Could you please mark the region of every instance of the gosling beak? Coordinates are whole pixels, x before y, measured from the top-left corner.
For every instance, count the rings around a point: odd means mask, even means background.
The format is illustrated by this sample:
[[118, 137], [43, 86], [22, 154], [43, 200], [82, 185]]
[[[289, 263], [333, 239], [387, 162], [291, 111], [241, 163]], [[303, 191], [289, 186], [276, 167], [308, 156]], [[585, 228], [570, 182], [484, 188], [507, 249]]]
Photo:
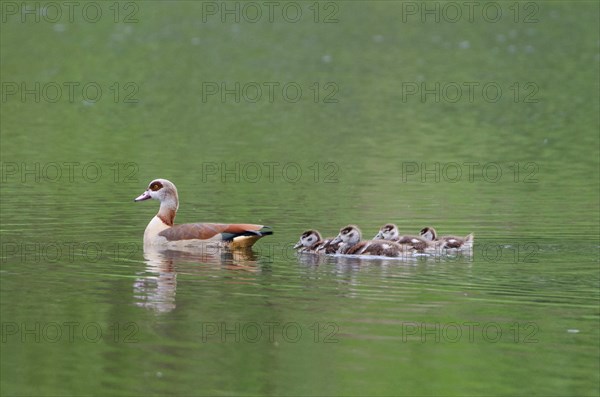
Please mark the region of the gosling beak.
[[297, 249], [301, 247], [303, 246], [301, 245], [303, 245], [301, 241], [300, 241], [294, 245], [293, 248], [293, 249]]
[[329, 245], [331, 245], [336, 244], [341, 242], [343, 240], [338, 236], [336, 237], [332, 240], [330, 241]]

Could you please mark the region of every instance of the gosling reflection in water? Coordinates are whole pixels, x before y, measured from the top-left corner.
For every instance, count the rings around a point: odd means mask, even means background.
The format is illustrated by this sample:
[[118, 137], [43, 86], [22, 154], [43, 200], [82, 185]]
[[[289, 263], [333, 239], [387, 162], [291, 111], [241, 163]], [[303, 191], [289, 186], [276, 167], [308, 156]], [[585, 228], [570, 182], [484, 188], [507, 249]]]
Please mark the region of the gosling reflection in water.
[[133, 285], [134, 293], [134, 300], [136, 305], [159, 313], [166, 313], [176, 309], [177, 272], [192, 273], [203, 273], [207, 271], [206, 267], [197, 265], [211, 265], [208, 270], [223, 269], [231, 271], [245, 271], [254, 273], [259, 271], [255, 253], [249, 248], [244, 249], [212, 248], [203, 250], [197, 248], [189, 250], [161, 250], [144, 248], [144, 257], [146, 265], [145, 271], [139, 273]]

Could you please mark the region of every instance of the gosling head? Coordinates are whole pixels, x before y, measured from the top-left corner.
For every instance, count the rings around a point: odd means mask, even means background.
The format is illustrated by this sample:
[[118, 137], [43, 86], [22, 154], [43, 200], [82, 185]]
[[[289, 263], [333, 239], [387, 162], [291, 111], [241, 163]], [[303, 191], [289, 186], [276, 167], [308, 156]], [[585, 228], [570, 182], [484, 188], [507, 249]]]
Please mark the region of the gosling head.
[[361, 241], [361, 231], [357, 226], [353, 225], [349, 225], [339, 230], [341, 231], [339, 233], [331, 242], [331, 244], [336, 244], [341, 242], [349, 246], [356, 244]]
[[377, 234], [374, 238], [374, 240], [394, 240], [399, 238], [399, 234], [397, 226], [394, 224], [387, 224], [383, 226], [382, 226]]
[[309, 247], [316, 243], [317, 242], [322, 240], [322, 238], [319, 232], [315, 230], [308, 230], [304, 232], [303, 232], [299, 240], [293, 248], [296, 249], [303, 247]]
[[429, 241], [435, 241], [437, 238], [437, 234], [434, 228], [432, 227], [425, 227], [419, 233], [422, 238]]

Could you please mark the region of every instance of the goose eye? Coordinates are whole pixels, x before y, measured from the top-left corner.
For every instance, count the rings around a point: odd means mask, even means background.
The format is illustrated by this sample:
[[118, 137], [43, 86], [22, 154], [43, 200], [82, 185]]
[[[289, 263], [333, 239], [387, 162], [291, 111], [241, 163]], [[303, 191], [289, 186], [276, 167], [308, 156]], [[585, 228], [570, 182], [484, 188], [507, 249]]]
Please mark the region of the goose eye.
[[163, 187], [161, 183], [159, 182], [155, 182], [150, 185], [150, 190], [154, 191], [158, 191], [159, 190]]

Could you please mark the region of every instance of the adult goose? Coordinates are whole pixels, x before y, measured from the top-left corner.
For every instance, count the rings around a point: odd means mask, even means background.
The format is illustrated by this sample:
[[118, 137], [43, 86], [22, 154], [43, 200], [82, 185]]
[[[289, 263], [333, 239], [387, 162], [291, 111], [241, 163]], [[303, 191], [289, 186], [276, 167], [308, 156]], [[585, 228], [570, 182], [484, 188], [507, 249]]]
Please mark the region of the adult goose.
[[148, 224], [144, 233], [144, 246], [163, 246], [167, 248], [179, 248], [206, 245], [235, 248], [250, 247], [260, 238], [273, 233], [270, 227], [261, 225], [247, 224], [196, 223], [175, 225], [174, 221], [178, 207], [178, 194], [175, 185], [167, 179], [156, 179], [149, 183], [147, 190], [133, 200], [137, 202], [152, 199], [159, 200], [160, 208], [157, 214]]

